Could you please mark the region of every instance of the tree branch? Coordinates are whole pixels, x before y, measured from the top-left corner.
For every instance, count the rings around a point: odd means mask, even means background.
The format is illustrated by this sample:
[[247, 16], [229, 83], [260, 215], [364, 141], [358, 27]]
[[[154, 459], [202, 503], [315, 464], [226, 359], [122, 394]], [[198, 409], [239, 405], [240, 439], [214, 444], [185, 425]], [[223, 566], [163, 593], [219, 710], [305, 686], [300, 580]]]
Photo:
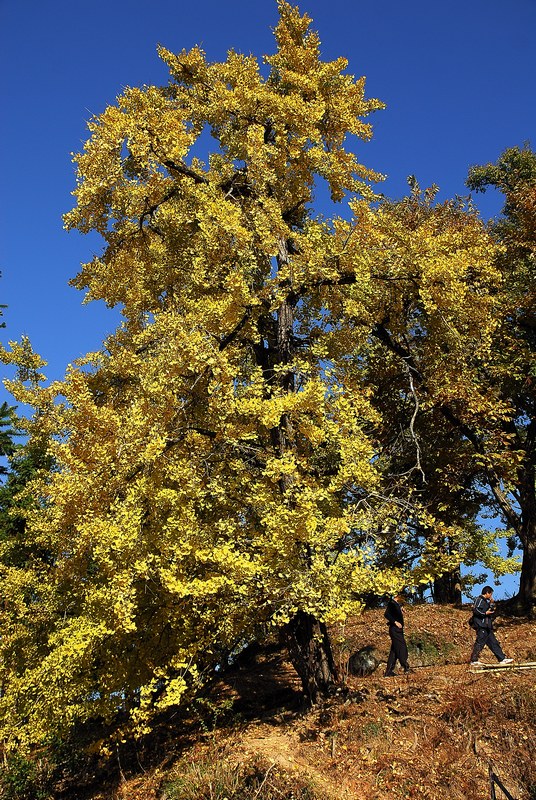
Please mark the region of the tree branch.
[[209, 182], [206, 177], [197, 173], [193, 169], [182, 163], [177, 163], [169, 159], [162, 161], [162, 164], [167, 167], [170, 172], [174, 172], [190, 178], [197, 184], [202, 184], [207, 185]]
[[[372, 333], [392, 352], [402, 358], [417, 380], [425, 394], [429, 394], [423, 375], [414, 362], [409, 350], [395, 341], [382, 323], [374, 326]], [[488, 484], [500, 510], [504, 515], [509, 525], [518, 532], [521, 522], [520, 518], [513, 508], [501, 486], [500, 480], [493, 469], [486, 467], [485, 472]], [[457, 414], [448, 406], [444, 404], [437, 407], [445, 419], [460, 431], [471, 443], [478, 455], [485, 455], [485, 447], [482, 439], [470, 426], [463, 422]]]

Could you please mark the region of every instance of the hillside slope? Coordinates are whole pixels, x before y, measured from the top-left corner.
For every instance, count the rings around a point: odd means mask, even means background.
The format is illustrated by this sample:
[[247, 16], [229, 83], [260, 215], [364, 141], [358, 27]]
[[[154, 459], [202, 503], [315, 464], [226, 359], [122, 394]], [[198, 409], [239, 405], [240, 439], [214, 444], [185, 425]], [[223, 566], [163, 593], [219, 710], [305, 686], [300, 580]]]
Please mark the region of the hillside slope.
[[[467, 663], [474, 635], [466, 623], [470, 610], [421, 604], [407, 609], [407, 631], [412, 673], [384, 679], [382, 664], [372, 675], [358, 678], [345, 674], [348, 655], [366, 645], [374, 645], [385, 662], [389, 645], [382, 610], [371, 610], [332, 633], [342, 684], [333, 696], [312, 710], [302, 711], [297, 703], [299, 686], [295, 674], [278, 647], [261, 651], [225, 676], [206, 699], [193, 708], [188, 730], [169, 719], [155, 742], [138, 747], [135, 759], [121, 759], [120, 751], [96, 782], [67, 780], [54, 796], [72, 800], [247, 800], [383, 800], [391, 798], [486, 800], [490, 797], [490, 767], [516, 800], [536, 799], [536, 669], [472, 674]], [[499, 618], [495, 629], [506, 653], [519, 661], [536, 661], [536, 621]], [[494, 662], [492, 653], [483, 653], [483, 660]]]

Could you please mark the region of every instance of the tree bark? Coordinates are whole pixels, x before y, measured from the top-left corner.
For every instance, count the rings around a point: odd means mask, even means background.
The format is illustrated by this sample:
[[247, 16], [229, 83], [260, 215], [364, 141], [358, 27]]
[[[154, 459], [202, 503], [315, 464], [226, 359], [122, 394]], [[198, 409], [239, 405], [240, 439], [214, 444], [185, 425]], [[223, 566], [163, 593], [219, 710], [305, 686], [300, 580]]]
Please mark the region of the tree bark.
[[536, 610], [536, 463], [534, 441], [534, 436], [536, 429], [536, 420], [532, 420], [527, 432], [525, 456], [518, 472], [518, 500], [519, 511], [512, 511], [508, 521], [519, 537], [523, 551], [519, 581], [519, 590], [516, 596], [510, 601], [509, 605], [515, 612], [532, 615]]
[[454, 570], [446, 573], [436, 578], [433, 584], [433, 598], [435, 603], [442, 604], [449, 604], [461, 605], [462, 601], [461, 581], [460, 568]]
[[515, 600], [520, 609], [531, 614], [536, 609], [536, 466], [534, 462], [534, 454], [528, 451], [520, 472], [519, 481], [520, 488], [519, 493], [520, 521], [518, 533], [523, 549], [522, 564], [518, 594]]
[[286, 627], [285, 632], [286, 643], [291, 661], [301, 680], [305, 697], [308, 703], [315, 704], [322, 697], [326, 695], [335, 682], [337, 675], [326, 625], [316, 619], [313, 615], [299, 610]]
[[516, 598], [518, 604], [521, 609], [529, 613], [533, 612], [536, 607], [536, 531], [533, 531], [531, 536], [526, 541], [523, 546], [522, 566], [520, 576], [519, 592]]
[[[336, 672], [330, 643], [326, 625], [309, 613], [299, 610], [285, 628], [285, 636], [290, 658], [301, 680], [306, 701], [314, 705], [321, 696], [326, 694], [336, 679]], [[295, 390], [295, 376], [292, 362], [294, 355], [294, 328], [296, 296], [291, 293], [281, 304], [277, 312], [276, 339], [277, 354], [275, 361], [280, 365], [288, 365], [288, 369], [281, 370], [278, 377], [279, 385], [284, 392], [292, 394]], [[292, 424], [287, 414], [283, 414], [276, 429], [272, 433], [279, 457], [294, 446]], [[279, 271], [289, 268], [289, 242], [283, 239], [279, 243], [279, 250], [277, 258]], [[281, 491], [283, 496], [290, 486], [291, 478], [285, 475], [281, 481]], [[284, 280], [290, 291], [292, 288], [292, 277]]]

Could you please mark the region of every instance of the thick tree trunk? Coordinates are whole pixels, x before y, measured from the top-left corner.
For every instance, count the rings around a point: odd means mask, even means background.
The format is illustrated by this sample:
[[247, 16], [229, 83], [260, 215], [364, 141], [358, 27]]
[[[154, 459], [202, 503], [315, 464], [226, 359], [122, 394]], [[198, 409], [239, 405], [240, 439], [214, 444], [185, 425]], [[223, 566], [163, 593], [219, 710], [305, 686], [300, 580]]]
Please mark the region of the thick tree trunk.
[[[301, 680], [306, 701], [312, 704], [316, 703], [320, 697], [325, 695], [336, 680], [336, 671], [326, 626], [312, 615], [300, 609], [286, 626], [285, 633], [286, 642], [290, 658]], [[278, 309], [276, 330], [277, 338], [277, 349], [276, 362], [280, 367], [288, 365], [288, 369], [280, 369], [278, 377], [279, 386], [287, 393], [293, 393], [295, 389], [295, 377], [292, 364], [294, 353], [293, 337], [294, 329], [294, 302], [287, 299], [282, 302]], [[272, 433], [278, 454], [281, 457], [293, 447], [293, 436], [292, 425], [288, 415], [283, 414], [276, 429]], [[289, 242], [281, 239], [277, 258], [279, 271], [289, 267]], [[284, 495], [292, 482], [291, 477], [285, 475], [281, 480], [281, 490]], [[290, 277], [288, 283], [290, 289], [291, 283]]]
[[536, 610], [536, 499], [534, 489], [530, 492], [522, 493], [521, 498], [521, 524], [520, 537], [523, 549], [522, 562], [518, 595], [514, 598], [515, 604], [520, 611], [533, 614]]
[[532, 614], [536, 609], [536, 469], [533, 452], [529, 451], [519, 472], [519, 506], [520, 510], [518, 534], [523, 548], [522, 565], [518, 595], [514, 599], [513, 604], [521, 611]]
[[520, 577], [519, 592], [516, 599], [521, 609], [530, 612], [536, 611], [536, 530], [533, 530], [532, 535], [526, 537], [523, 547], [522, 567]]
[[442, 604], [452, 604], [461, 605], [462, 601], [461, 580], [460, 569], [459, 568], [435, 578], [433, 586], [433, 598], [435, 603]]
[[336, 670], [326, 626], [312, 615], [299, 610], [286, 627], [285, 631], [287, 647], [291, 661], [301, 680], [305, 698], [310, 704], [314, 704], [322, 697], [326, 695], [336, 680]]

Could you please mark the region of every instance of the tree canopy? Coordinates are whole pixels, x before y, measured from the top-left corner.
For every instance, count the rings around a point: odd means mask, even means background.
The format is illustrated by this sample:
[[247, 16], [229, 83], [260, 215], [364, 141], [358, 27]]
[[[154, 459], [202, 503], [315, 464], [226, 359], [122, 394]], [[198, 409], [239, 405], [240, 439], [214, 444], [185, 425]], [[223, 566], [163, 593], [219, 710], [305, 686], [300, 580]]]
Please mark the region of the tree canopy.
[[[365, 81], [347, 74], [345, 59], [324, 62], [308, 17], [281, 0], [275, 53], [263, 62], [230, 51], [224, 63], [209, 63], [200, 48], [178, 54], [159, 49], [171, 75], [168, 85], [130, 88], [89, 125], [91, 135], [77, 161], [76, 207], [66, 216], [66, 227], [103, 235], [104, 253], [84, 265], [73, 283], [93, 299], [122, 307], [123, 323], [101, 348], [70, 368], [64, 380], [42, 387], [42, 362], [26, 341], [1, 356], [22, 371], [10, 387], [18, 399], [35, 407], [29, 441], [47, 441], [55, 469], [42, 471], [30, 484], [35, 500], [25, 512], [25, 537], [32, 547], [24, 564], [2, 560], [2, 728], [7, 739], [39, 740], [80, 720], [126, 712], [129, 725], [142, 732], [157, 711], [185, 700], [249, 641], [282, 630], [306, 692], [313, 701], [335, 678], [326, 625], [360, 609], [362, 598], [421, 584], [456, 566], [476, 540], [471, 481], [433, 492], [454, 464], [435, 464], [433, 444], [424, 443], [428, 424], [447, 452], [445, 421], [457, 408], [466, 428], [503, 412], [504, 399], [483, 389], [476, 372], [487, 361], [497, 327], [495, 310], [502, 277], [496, 261], [498, 245], [475, 213], [452, 204], [382, 204], [370, 185], [381, 177], [362, 165], [351, 149], [372, 137], [369, 116], [383, 104], [365, 97]], [[350, 201], [343, 214], [326, 218], [314, 201], [324, 184], [333, 202]], [[444, 507], [457, 492], [466, 503], [457, 514], [447, 514]], [[467, 461], [461, 439], [455, 453]]]
[[495, 443], [486, 455], [483, 482], [488, 486], [491, 503], [524, 551], [517, 604], [524, 610], [531, 610], [536, 602], [536, 285], [534, 278], [534, 265], [536, 254], [536, 154], [528, 147], [507, 149], [495, 163], [473, 167], [468, 176], [468, 186], [479, 192], [493, 187], [503, 194], [505, 202], [501, 217], [492, 224], [491, 231], [500, 245], [496, 260], [501, 276], [501, 290], [497, 299], [498, 323], [493, 341], [492, 355], [481, 378], [483, 389], [500, 398], [508, 412], [485, 420], [483, 427], [487, 439]]

